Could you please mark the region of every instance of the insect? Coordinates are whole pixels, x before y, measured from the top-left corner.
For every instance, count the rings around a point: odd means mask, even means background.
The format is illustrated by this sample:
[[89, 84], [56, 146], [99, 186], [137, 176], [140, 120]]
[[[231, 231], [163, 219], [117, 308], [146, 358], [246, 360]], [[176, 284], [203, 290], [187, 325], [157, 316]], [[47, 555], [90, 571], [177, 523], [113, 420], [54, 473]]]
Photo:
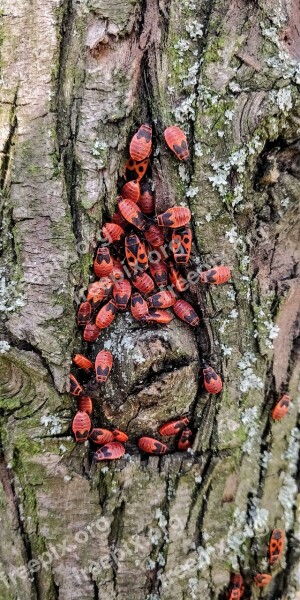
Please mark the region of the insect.
[[261, 588], [267, 586], [270, 582], [272, 579], [272, 575], [268, 574], [263, 574], [257, 573], [254, 578], [254, 581], [257, 586]]
[[87, 295], [87, 299], [90, 303], [92, 308], [93, 309], [97, 308], [100, 303], [101, 303], [105, 296], [105, 292], [102, 285], [101, 285], [100, 281], [98, 281], [93, 283], [89, 286]]
[[175, 262], [178, 264], [187, 264], [189, 260], [191, 252], [192, 238], [192, 233], [190, 227], [186, 227], [180, 230], [176, 230], [172, 232], [172, 250], [174, 257]]
[[[123, 228], [127, 225], [127, 221], [124, 218], [119, 210], [117, 209], [113, 214], [111, 220], [112, 218], [112, 222], [118, 225]], [[123, 200], [122, 196], [119, 196], [117, 199], [118, 202], [122, 200]]]
[[125, 453], [125, 448], [121, 443], [117, 441], [112, 441], [114, 442], [107, 443], [94, 454], [94, 460], [98, 461], [107, 460], [113, 460], [120, 459]]
[[153, 213], [155, 209], [155, 205], [154, 196], [151, 189], [151, 184], [150, 186], [149, 182], [146, 182], [142, 184], [141, 189], [141, 193], [139, 201], [139, 205], [143, 214], [149, 215]]
[[117, 429], [113, 429], [112, 432], [113, 436], [115, 440], [122, 443], [126, 443], [128, 440], [129, 439], [126, 433], [122, 431]]
[[88, 342], [92, 342], [96, 341], [100, 333], [100, 329], [93, 323], [88, 323], [85, 328], [84, 331], [83, 335], [83, 339]]
[[189, 209], [185, 207], [177, 206], [173, 206], [175, 207], [169, 209], [160, 215], [156, 216], [157, 223], [160, 227], [179, 228], [186, 225], [191, 219], [191, 214]]
[[176, 435], [183, 430], [187, 426], [189, 422], [189, 418], [187, 417], [182, 417], [182, 418], [169, 421], [160, 426], [159, 431], [160, 434], [165, 437], [167, 436], [171, 436]]
[[182, 432], [180, 438], [178, 442], [178, 448], [180, 451], [184, 451], [191, 447], [192, 445], [193, 435], [192, 431], [188, 428], [184, 428]]
[[115, 303], [114, 300], [109, 300], [109, 302], [102, 307], [98, 313], [96, 319], [96, 325], [100, 330], [106, 328], [111, 325], [115, 318], [117, 313], [117, 308]]
[[96, 257], [94, 261], [94, 271], [97, 277], [101, 278], [107, 276], [112, 272], [113, 268], [113, 260], [107, 247], [99, 247], [97, 251]]
[[170, 281], [177, 291], [182, 292], [186, 290], [188, 282], [187, 281], [181, 274], [177, 268], [171, 263], [169, 263], [169, 277]]
[[131, 269], [136, 270], [146, 270], [148, 267], [148, 259], [146, 251], [145, 245], [139, 238], [136, 234], [132, 234], [125, 237], [125, 250], [127, 262]]
[[99, 383], [105, 383], [108, 377], [112, 367], [113, 363], [113, 359], [112, 355], [109, 351], [105, 350], [101, 350], [97, 355], [95, 361], [96, 381]]
[[217, 266], [205, 271], [201, 272], [199, 278], [201, 283], [212, 284], [218, 285], [226, 282], [230, 279], [231, 275], [231, 271], [229, 267], [223, 266]]
[[273, 419], [278, 421], [280, 420], [288, 413], [289, 407], [291, 400], [290, 396], [288, 394], [284, 394], [279, 401], [275, 406], [272, 412], [272, 417]]
[[126, 180], [136, 180], [140, 181], [145, 174], [147, 170], [149, 163], [149, 158], [147, 158], [139, 162], [136, 161], [130, 158], [127, 162], [125, 166], [125, 168], [124, 175]]
[[129, 152], [132, 159], [139, 162], [149, 157], [152, 149], [152, 128], [148, 123], [141, 125], [137, 132], [133, 137], [130, 143]]
[[149, 307], [154, 308], [166, 308], [170, 307], [174, 305], [176, 301], [176, 298], [174, 294], [170, 291], [165, 290], [157, 293], [153, 295], [148, 298]]
[[144, 235], [145, 235], [146, 240], [155, 248], [159, 247], [163, 245], [165, 240], [163, 231], [162, 231], [160, 227], [154, 224], [151, 224], [146, 230]]
[[78, 396], [82, 394], [83, 393], [83, 389], [76, 379], [72, 374], [69, 375], [70, 381], [70, 393], [75, 396]]
[[223, 386], [222, 381], [220, 377], [212, 368], [212, 367], [205, 363], [204, 362], [203, 368], [204, 382], [204, 386], [207, 392], [213, 394], [217, 394], [222, 391]]
[[136, 204], [132, 200], [126, 199], [122, 199], [118, 205], [121, 213], [127, 221], [133, 225], [138, 229], [143, 231], [146, 226], [146, 222], [142, 213]]
[[88, 323], [89, 323], [92, 317], [92, 308], [89, 302], [84, 302], [80, 304], [78, 311], [77, 318], [77, 322], [78, 326], [84, 326]]
[[160, 309], [149, 309], [149, 313], [144, 316], [142, 320], [146, 321], [147, 322], [155, 322], [159, 324], [168, 324], [173, 318], [173, 316], [169, 311]]
[[198, 316], [193, 308], [187, 301], [180, 299], [175, 302], [173, 309], [177, 317], [183, 321], [194, 327], [199, 325], [200, 320]]
[[242, 597], [244, 593], [244, 581], [243, 577], [239, 574], [233, 574], [231, 575], [230, 584], [230, 589], [229, 594], [228, 596], [229, 600], [240, 600]]
[[106, 429], [100, 428], [94, 428], [90, 431], [89, 435], [89, 439], [90, 439], [96, 444], [102, 445], [113, 441], [114, 437], [112, 432]]
[[131, 311], [132, 315], [136, 320], [140, 321], [142, 320], [144, 316], [148, 314], [148, 306], [147, 302], [143, 299], [140, 293], [136, 292], [132, 294], [131, 299]]
[[153, 438], [143, 436], [145, 437], [141, 437], [138, 441], [138, 445], [141, 450], [147, 453], [157, 455], [165, 454], [168, 450], [168, 447], [164, 444], [157, 440]]
[[116, 282], [113, 291], [113, 295], [116, 305], [117, 309], [122, 311], [126, 310], [131, 294], [131, 285], [129, 281], [125, 279]]
[[165, 140], [168, 146], [175, 154], [179, 160], [186, 160], [189, 156], [189, 152], [188, 148], [187, 139], [183, 131], [177, 126], [169, 126], [164, 132]]
[[132, 277], [132, 282], [135, 287], [142, 293], [146, 295], [150, 294], [154, 289], [155, 285], [153, 279], [145, 272], [141, 274], [134, 274]]
[[165, 287], [167, 286], [168, 278], [168, 270], [166, 264], [162, 261], [158, 261], [158, 262], [150, 264], [150, 272], [155, 282], [158, 287]]
[[86, 412], [78, 411], [75, 416], [72, 423], [72, 430], [75, 436], [76, 442], [85, 442], [88, 438], [89, 432], [91, 428], [91, 421], [89, 416]]
[[73, 360], [74, 364], [80, 368], [86, 371], [88, 371], [92, 369], [94, 369], [94, 365], [91, 361], [81, 354], [75, 354], [72, 360]]
[[125, 234], [124, 229], [119, 225], [115, 223], [106, 223], [102, 228], [102, 234], [104, 238], [108, 243], [112, 243], [116, 241], [119, 241]]
[[82, 396], [78, 398], [77, 399], [77, 410], [79, 411], [88, 413], [90, 416], [92, 413], [93, 407], [91, 398], [88, 396]]
[[127, 182], [123, 187], [121, 191], [121, 194], [124, 199], [128, 199], [134, 201], [132, 202], [137, 203], [140, 197], [140, 185], [138, 181], [136, 180], [132, 180], [134, 181]]
[[274, 529], [271, 534], [269, 546], [269, 561], [271, 565], [272, 565], [276, 564], [279, 560], [282, 554], [284, 545], [284, 532], [280, 529]]

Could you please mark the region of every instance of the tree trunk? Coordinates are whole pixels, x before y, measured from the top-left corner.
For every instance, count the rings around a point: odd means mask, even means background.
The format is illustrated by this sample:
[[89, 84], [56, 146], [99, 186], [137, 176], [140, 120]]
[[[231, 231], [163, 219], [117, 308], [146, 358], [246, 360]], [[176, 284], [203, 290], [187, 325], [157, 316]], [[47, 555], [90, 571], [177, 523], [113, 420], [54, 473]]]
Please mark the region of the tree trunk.
[[[1, 541], [0, 600], [177, 600], [225, 598], [231, 572], [242, 572], [246, 583], [245, 597], [258, 598], [260, 591], [252, 584], [255, 572], [266, 572], [269, 534], [275, 526], [286, 530], [285, 552], [263, 597], [299, 600], [299, 568], [300, 510], [297, 489], [299, 434], [297, 395], [299, 376], [299, 222], [297, 215], [300, 187], [299, 133], [300, 123], [300, 12], [297, 0], [274, 2], [267, 0], [124, 0], [120, 3], [109, 0], [2, 0], [0, 37], [1, 51], [1, 215], [2, 219], [1, 302], [4, 311], [1, 351], [1, 430], [0, 493]], [[126, 427], [131, 439], [124, 459], [113, 464], [93, 464], [87, 445], [75, 445], [69, 430], [74, 407], [66, 386], [72, 352], [86, 349], [76, 328], [74, 295], [80, 298], [87, 287], [101, 222], [114, 211], [118, 181], [127, 158], [129, 139], [142, 122], [153, 122], [155, 131], [152, 170], [158, 212], [185, 199], [193, 213], [194, 249], [192, 267], [211, 267], [218, 261], [233, 268], [232, 281], [218, 288], [191, 287], [188, 295], [203, 317], [199, 335], [177, 320], [165, 328], [143, 328], [122, 314], [89, 353], [92, 358], [104, 343], [115, 355], [115, 368], [104, 392], [95, 400], [94, 422]], [[142, 460], [135, 444], [140, 433], [153, 434], [163, 420], [191, 409], [196, 436], [192, 452]], [[188, 133], [191, 160], [181, 165], [163, 144], [163, 129], [176, 122]], [[205, 394], [200, 384], [200, 359], [204, 357], [224, 376], [224, 391], [218, 397]], [[285, 390], [294, 398], [289, 414], [281, 422], [273, 422], [270, 410]]]

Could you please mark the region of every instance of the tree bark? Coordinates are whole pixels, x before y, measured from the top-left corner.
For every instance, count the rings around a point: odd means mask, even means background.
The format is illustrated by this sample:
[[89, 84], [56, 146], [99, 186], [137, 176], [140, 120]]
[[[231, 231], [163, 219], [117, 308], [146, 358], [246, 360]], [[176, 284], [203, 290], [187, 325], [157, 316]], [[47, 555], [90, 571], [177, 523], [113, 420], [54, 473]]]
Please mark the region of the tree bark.
[[[1, 282], [2, 327], [1, 362], [0, 557], [0, 600], [47, 600], [177, 600], [225, 598], [231, 571], [243, 573], [246, 583], [246, 597], [258, 598], [260, 592], [253, 584], [253, 574], [266, 571], [269, 533], [275, 526], [286, 530], [285, 552], [263, 597], [299, 600], [299, 541], [300, 537], [298, 388], [299, 382], [299, 200], [300, 55], [299, 46], [300, 10], [296, 0], [274, 3], [269, 0], [124, 0], [120, 3], [109, 0], [2, 0], [0, 37], [1, 51], [1, 215], [2, 223]], [[106, 344], [116, 357], [115, 368], [104, 392], [93, 391], [95, 406], [94, 422], [126, 427], [131, 439], [125, 459], [112, 465], [92, 464], [87, 446], [75, 445], [69, 431], [74, 407], [66, 386], [72, 352], [85, 348], [75, 326], [76, 303], [87, 287], [101, 223], [114, 211], [118, 182], [126, 160], [130, 138], [141, 122], [153, 122], [155, 131], [152, 170], [158, 212], [184, 199], [192, 211], [194, 239], [192, 267], [210, 267], [218, 261], [234, 268], [231, 283], [216, 289], [192, 286], [188, 295], [202, 316], [199, 335], [177, 321], [164, 328], [141, 328], [122, 314], [91, 350], [91, 358]], [[192, 452], [142, 460], [135, 444], [140, 433], [152, 434], [163, 421], [191, 409], [197, 434]], [[176, 122], [188, 133], [191, 160], [181, 165], [163, 144], [163, 129]], [[200, 381], [200, 360], [205, 356], [224, 378], [224, 392], [216, 397], [204, 393]], [[271, 419], [271, 408], [286, 390], [294, 398], [289, 414], [278, 424]]]

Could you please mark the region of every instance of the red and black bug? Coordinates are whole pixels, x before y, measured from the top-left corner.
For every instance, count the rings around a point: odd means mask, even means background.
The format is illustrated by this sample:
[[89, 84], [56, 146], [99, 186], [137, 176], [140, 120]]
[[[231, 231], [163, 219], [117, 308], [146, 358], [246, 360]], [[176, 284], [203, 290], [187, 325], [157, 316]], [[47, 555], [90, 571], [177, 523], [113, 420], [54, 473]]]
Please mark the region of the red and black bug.
[[163, 245], [165, 240], [163, 232], [159, 226], [152, 224], [146, 229], [146, 230], [144, 234], [146, 239], [149, 244], [155, 248], [157, 248]]
[[112, 432], [106, 429], [100, 428], [94, 428], [90, 431], [89, 435], [89, 439], [95, 443], [96, 444], [103, 445], [113, 441], [114, 437]]
[[147, 158], [142, 161], [138, 162], [130, 158], [127, 162], [125, 166], [124, 175], [126, 180], [136, 180], [140, 181], [145, 174], [147, 170], [149, 163], [149, 158]]
[[116, 241], [119, 241], [125, 234], [124, 229], [119, 225], [115, 223], [106, 223], [102, 228], [102, 234], [104, 238], [108, 243], [112, 243]]
[[142, 213], [136, 204], [132, 200], [124, 199], [119, 202], [118, 206], [121, 213], [127, 221], [133, 225], [138, 229], [143, 231], [146, 226], [146, 222], [144, 217]]
[[115, 318], [117, 313], [117, 308], [115, 303], [114, 300], [111, 300], [101, 308], [97, 315], [96, 320], [96, 325], [100, 330], [106, 328], [111, 325]]
[[284, 394], [279, 401], [275, 406], [272, 412], [272, 417], [273, 419], [278, 421], [282, 419], [288, 412], [291, 400], [290, 396], [288, 394]]
[[155, 209], [155, 205], [154, 196], [152, 192], [150, 182], [146, 182], [141, 185], [141, 193], [140, 198], [138, 203], [140, 207], [143, 214], [149, 215], [153, 213]]
[[163, 261], [159, 261], [155, 263], [150, 263], [150, 272], [156, 284], [159, 288], [164, 287], [166, 287], [168, 282], [168, 271], [167, 266]]
[[244, 593], [244, 582], [243, 577], [239, 574], [232, 574], [230, 580], [230, 587], [229, 594], [228, 596], [229, 600], [240, 600], [242, 597]]
[[186, 227], [179, 230], [172, 231], [172, 250], [174, 257], [175, 262], [178, 264], [187, 264], [190, 258], [192, 241], [192, 233], [190, 227]]
[[132, 315], [136, 320], [141, 321], [148, 313], [148, 306], [147, 302], [143, 299], [140, 293], [136, 292], [132, 294], [131, 299], [131, 311]]
[[165, 290], [156, 293], [148, 298], [149, 307], [154, 308], [168, 308], [174, 305], [176, 301], [176, 298], [175, 294], [170, 291]]
[[88, 289], [87, 300], [90, 302], [93, 309], [97, 308], [102, 300], [109, 298], [113, 287], [113, 283], [109, 277], [102, 277], [100, 280], [91, 284]]
[[136, 270], [146, 270], [148, 267], [148, 257], [146, 251], [145, 244], [140, 241], [139, 237], [135, 234], [131, 234], [125, 237], [125, 250], [127, 262], [131, 269]]
[[152, 127], [148, 124], [144, 124], [140, 126], [137, 132], [133, 137], [130, 143], [129, 152], [132, 159], [139, 162], [149, 157], [152, 149]]
[[97, 308], [104, 298], [105, 294], [104, 290], [99, 281], [93, 283], [89, 286], [87, 295], [87, 299], [90, 303], [92, 308], [93, 309]]
[[280, 529], [274, 529], [271, 534], [269, 546], [269, 561], [271, 565], [273, 565], [277, 563], [281, 557], [283, 552], [284, 542], [284, 532]]
[[126, 310], [131, 294], [131, 285], [129, 281], [125, 279], [115, 283], [113, 290], [113, 295], [116, 305], [117, 309], [122, 311]]
[[175, 302], [173, 309], [177, 317], [183, 321], [194, 327], [199, 325], [200, 320], [198, 316], [193, 308], [187, 301], [180, 299]]
[[127, 434], [126, 433], [122, 431], [117, 429], [113, 429], [112, 432], [113, 436], [115, 440], [122, 443], [126, 443], [128, 440], [129, 439]]
[[212, 367], [204, 363], [203, 367], [204, 385], [205, 388], [207, 392], [213, 394], [217, 394], [222, 391], [223, 386], [222, 381], [220, 377], [212, 368]]
[[223, 266], [217, 266], [205, 271], [201, 272], [199, 278], [201, 283], [212, 284], [218, 285], [226, 282], [230, 279], [231, 275], [231, 271], [229, 267]]
[[82, 394], [83, 393], [83, 389], [76, 379], [72, 374], [69, 375], [70, 381], [70, 393], [75, 396], [78, 396]]
[[94, 454], [94, 461], [113, 460], [120, 459], [125, 453], [125, 448], [121, 443], [117, 441], [112, 441], [114, 442], [107, 443]]
[[254, 578], [254, 581], [257, 586], [261, 588], [262, 588], [268, 585], [272, 579], [272, 575], [268, 574], [263, 574], [257, 573]]
[[132, 282], [135, 287], [142, 293], [146, 295], [150, 294], [154, 289], [155, 285], [153, 279], [145, 272], [141, 274], [134, 274], [132, 277]]
[[169, 421], [165, 423], [159, 428], [159, 432], [162, 436], [167, 437], [176, 435], [183, 430], [187, 426], [189, 422], [189, 418], [187, 417], [182, 417], [182, 418]]
[[133, 180], [126, 183], [123, 187], [121, 191], [121, 194], [124, 199], [128, 199], [134, 201], [132, 202], [137, 203], [140, 197], [140, 185], [138, 181], [137, 180]]
[[75, 416], [72, 423], [72, 430], [75, 436], [76, 442], [85, 442], [88, 438], [89, 432], [91, 428], [91, 422], [90, 418], [87, 413], [88, 412], [78, 411]]
[[101, 278], [107, 276], [112, 272], [113, 266], [113, 260], [107, 247], [99, 247], [97, 251], [96, 257], [94, 261], [94, 271], [97, 277]]
[[189, 152], [188, 148], [187, 139], [183, 131], [177, 126], [169, 126], [164, 132], [165, 140], [168, 146], [176, 155], [179, 160], [186, 160], [189, 156]]
[[114, 259], [113, 260], [113, 269], [110, 275], [110, 278], [113, 283], [119, 282], [123, 280], [124, 278], [124, 270], [120, 260]]
[[72, 359], [74, 363], [78, 367], [86, 371], [92, 370], [94, 369], [94, 365], [91, 361], [81, 354], [76, 354]]
[[169, 263], [169, 277], [170, 281], [177, 291], [182, 292], [186, 290], [187, 288], [188, 283], [187, 281], [175, 267], [172, 263]]
[[105, 350], [101, 350], [97, 355], [95, 361], [96, 381], [99, 383], [105, 383], [108, 377], [112, 367], [113, 363], [113, 359], [112, 355], [109, 351]]
[[169, 209], [160, 215], [156, 217], [158, 225], [161, 227], [178, 228], [184, 226], [189, 222], [191, 218], [191, 214], [189, 209], [185, 207], [177, 206], [173, 206], [175, 207]]
[[77, 410], [79, 411], [88, 413], [90, 415], [92, 414], [93, 406], [91, 398], [88, 396], [82, 396], [78, 398], [77, 399]]
[[93, 323], [88, 323], [84, 329], [83, 338], [86, 342], [91, 342], [89, 343], [96, 341], [100, 333], [100, 329]]
[[178, 442], [178, 450], [181, 451], [185, 451], [192, 446], [193, 437], [193, 433], [192, 432], [189, 428], [185, 428], [182, 432], [180, 438]]
[[78, 311], [77, 318], [77, 322], [78, 326], [84, 326], [88, 323], [89, 323], [92, 317], [92, 308], [89, 302], [84, 302], [80, 304]]
[[146, 321], [147, 322], [154, 322], [160, 324], [167, 324], [173, 319], [173, 315], [167, 310], [161, 309], [149, 309], [149, 313], [145, 315], [142, 320]]
[[138, 441], [138, 445], [140, 449], [144, 452], [151, 454], [158, 455], [164, 454], [168, 451], [168, 447], [166, 445], [155, 439], [150, 437], [142, 436]]

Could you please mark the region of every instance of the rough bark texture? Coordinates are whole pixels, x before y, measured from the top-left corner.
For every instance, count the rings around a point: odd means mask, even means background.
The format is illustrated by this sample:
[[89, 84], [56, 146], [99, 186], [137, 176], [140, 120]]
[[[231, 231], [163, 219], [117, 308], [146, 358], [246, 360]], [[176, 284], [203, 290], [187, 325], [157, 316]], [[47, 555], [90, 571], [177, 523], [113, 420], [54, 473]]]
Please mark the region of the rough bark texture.
[[[299, 366], [299, 233], [300, 155], [299, 46], [300, 14], [298, 1], [244, 0], [43, 0], [1, 0], [1, 214], [2, 220], [1, 301], [5, 308], [2, 339], [11, 345], [1, 344], [1, 438], [0, 481], [1, 555], [0, 600], [179, 600], [224, 598], [231, 569], [242, 571], [247, 584], [246, 597], [259, 598], [252, 583], [253, 573], [265, 569], [269, 530], [276, 526], [286, 530], [285, 553], [263, 598], [299, 599], [300, 506], [297, 491], [299, 432], [297, 427]], [[74, 290], [78, 296], [86, 289], [101, 219], [112, 213], [130, 137], [140, 122], [155, 121], [155, 146], [152, 174], [160, 209], [185, 198], [192, 210], [196, 257], [207, 267], [219, 260], [233, 267], [233, 282], [217, 290], [191, 289], [192, 302], [198, 302], [204, 320], [200, 337], [178, 322], [162, 329], [142, 329], [122, 315], [103, 337], [118, 356], [112, 378], [97, 404], [96, 418], [128, 428], [131, 438], [127, 458], [109, 467], [91, 465], [87, 447], [75, 447], [69, 433], [73, 405], [65, 390], [71, 353], [82, 346], [75, 327]], [[135, 445], [137, 435], [154, 431], [162, 420], [192, 407], [197, 434], [192, 455], [175, 454], [142, 462]], [[192, 154], [188, 166], [181, 166], [163, 145], [162, 131], [174, 121], [186, 129]], [[204, 352], [224, 377], [224, 392], [215, 399], [198, 390], [199, 354]], [[279, 424], [270, 420], [270, 409], [281, 392], [289, 390], [294, 402], [289, 415]]]

